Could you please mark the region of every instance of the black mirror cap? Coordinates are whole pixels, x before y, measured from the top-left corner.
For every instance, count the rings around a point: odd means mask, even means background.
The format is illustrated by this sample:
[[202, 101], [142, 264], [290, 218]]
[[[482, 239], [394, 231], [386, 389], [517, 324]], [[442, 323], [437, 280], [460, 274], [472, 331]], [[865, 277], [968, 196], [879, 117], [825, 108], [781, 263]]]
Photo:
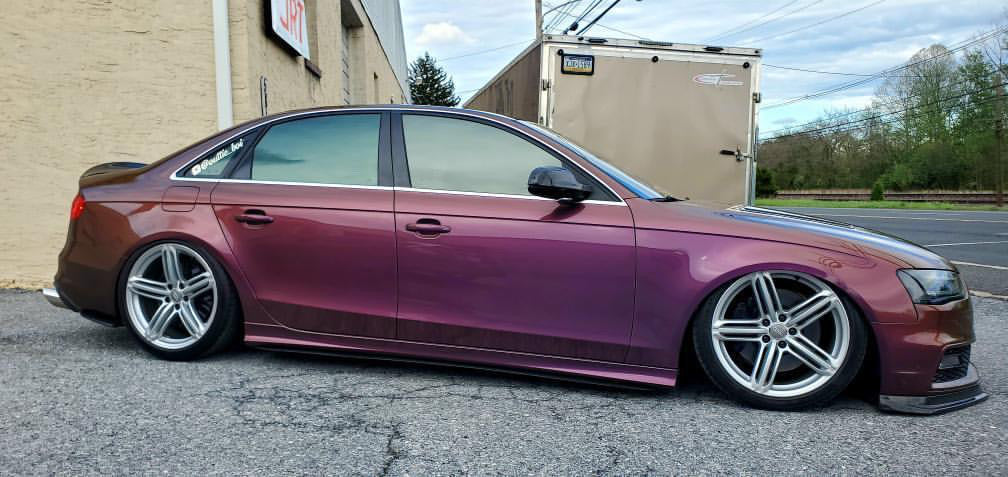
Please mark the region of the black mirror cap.
[[588, 198], [592, 192], [592, 186], [580, 183], [570, 171], [562, 167], [537, 167], [530, 173], [528, 181], [528, 191], [534, 195], [561, 201], [579, 202]]

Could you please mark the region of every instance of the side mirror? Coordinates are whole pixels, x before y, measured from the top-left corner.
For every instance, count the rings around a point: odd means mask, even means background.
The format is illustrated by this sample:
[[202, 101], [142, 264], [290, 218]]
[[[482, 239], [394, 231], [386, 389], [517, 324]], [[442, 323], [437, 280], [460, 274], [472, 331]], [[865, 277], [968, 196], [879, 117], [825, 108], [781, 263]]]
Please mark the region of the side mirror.
[[579, 202], [586, 199], [591, 195], [592, 189], [590, 185], [581, 184], [570, 171], [562, 167], [537, 167], [530, 173], [528, 181], [528, 191], [533, 195], [562, 201]]

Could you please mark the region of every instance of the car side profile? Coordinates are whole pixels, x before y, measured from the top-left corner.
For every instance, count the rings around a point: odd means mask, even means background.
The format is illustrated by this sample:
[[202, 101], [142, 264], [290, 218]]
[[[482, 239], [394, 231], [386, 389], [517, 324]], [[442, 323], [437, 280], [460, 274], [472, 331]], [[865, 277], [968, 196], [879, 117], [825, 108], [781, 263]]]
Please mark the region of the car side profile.
[[970, 299], [954, 266], [936, 254], [908, 242], [844, 224], [755, 208], [709, 209], [669, 197], [541, 126], [485, 112], [422, 106], [328, 107], [283, 113], [248, 122], [212, 136], [152, 164], [109, 163], [85, 171], [71, 208], [70, 225], [53, 288], [42, 291], [51, 302], [108, 325], [125, 325], [145, 349], [166, 360], [194, 360], [241, 340], [254, 347], [319, 352], [356, 352], [581, 376], [674, 387], [685, 352], [694, 353], [703, 369], [720, 389], [743, 403], [767, 409], [794, 410], [826, 405], [863, 373], [878, 381], [880, 408], [929, 414], [959, 408], [986, 399], [968, 355], [974, 338]]

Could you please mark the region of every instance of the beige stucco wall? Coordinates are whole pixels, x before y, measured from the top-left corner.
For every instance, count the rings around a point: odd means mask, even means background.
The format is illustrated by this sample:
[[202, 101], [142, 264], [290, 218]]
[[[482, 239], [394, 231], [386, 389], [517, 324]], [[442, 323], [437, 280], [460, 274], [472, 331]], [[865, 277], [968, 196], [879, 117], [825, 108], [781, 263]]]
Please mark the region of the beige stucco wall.
[[[217, 131], [215, 80], [211, 2], [204, 0], [132, 0], [128, 2], [48, 2], [44, 9], [32, 2], [4, 2], [0, 14], [0, 148], [0, 252], [0, 286], [39, 287], [52, 283], [58, 253], [64, 243], [70, 202], [76, 193], [78, 176], [89, 166], [112, 161], [150, 162]], [[364, 22], [354, 31], [352, 101], [358, 103], [401, 101], [402, 92], [358, 0], [308, 0], [310, 29], [317, 37], [310, 54], [322, 71], [321, 79], [310, 73], [299, 59], [267, 36], [263, 0], [233, 0], [229, 2], [234, 117], [237, 123], [260, 116], [259, 76], [267, 76], [270, 114], [293, 108], [342, 104], [340, 1], [357, 10]]]
[[127, 2], [46, 2], [44, 7], [35, 2], [3, 1], [0, 17], [0, 224], [0, 286], [36, 287], [50, 282], [55, 272], [57, 256], [65, 239], [69, 205], [77, 190], [77, 179], [83, 170], [98, 163], [114, 161], [150, 162], [216, 130], [216, 113], [212, 27], [210, 2], [199, 0], [174, 1], [134, 0]]

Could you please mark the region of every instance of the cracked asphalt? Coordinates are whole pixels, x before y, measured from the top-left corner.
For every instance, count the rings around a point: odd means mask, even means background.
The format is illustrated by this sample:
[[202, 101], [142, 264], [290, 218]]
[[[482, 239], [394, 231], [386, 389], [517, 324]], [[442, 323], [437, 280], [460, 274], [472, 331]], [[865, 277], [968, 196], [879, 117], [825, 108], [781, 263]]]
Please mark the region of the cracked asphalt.
[[977, 341], [973, 354], [991, 398], [978, 406], [945, 415], [924, 417], [884, 414], [856, 396], [844, 396], [828, 408], [800, 413], [777, 413], [744, 408], [728, 400], [697, 375], [675, 391], [630, 390], [470, 370], [339, 358], [323, 358], [241, 349], [188, 364], [160, 361], [139, 350], [124, 328], [108, 329], [47, 305], [36, 291], [0, 291], [0, 475], [114, 475], [118, 474], [221, 475], [284, 474], [376, 475], [533, 474], [537, 475], [716, 474], [1008, 474], [1008, 364], [1004, 351], [1008, 345], [1008, 301], [975, 298]]

